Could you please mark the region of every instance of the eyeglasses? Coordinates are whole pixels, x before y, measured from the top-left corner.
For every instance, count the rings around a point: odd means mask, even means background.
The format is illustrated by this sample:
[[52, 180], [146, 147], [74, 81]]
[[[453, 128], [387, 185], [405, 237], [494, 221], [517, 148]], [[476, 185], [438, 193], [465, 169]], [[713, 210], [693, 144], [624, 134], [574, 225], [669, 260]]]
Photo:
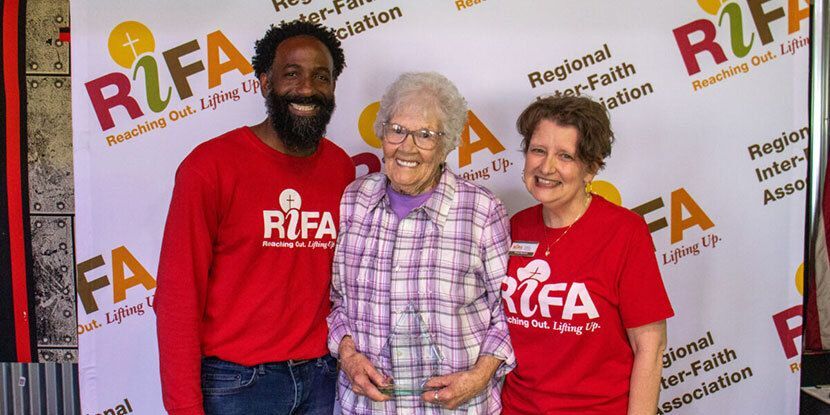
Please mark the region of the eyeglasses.
[[438, 141], [438, 137], [445, 135], [445, 132], [437, 132], [424, 128], [416, 130], [410, 130], [396, 123], [383, 122], [383, 135], [385, 140], [392, 144], [399, 144], [405, 141], [408, 135], [412, 135], [416, 146], [424, 150], [430, 150], [436, 148]]

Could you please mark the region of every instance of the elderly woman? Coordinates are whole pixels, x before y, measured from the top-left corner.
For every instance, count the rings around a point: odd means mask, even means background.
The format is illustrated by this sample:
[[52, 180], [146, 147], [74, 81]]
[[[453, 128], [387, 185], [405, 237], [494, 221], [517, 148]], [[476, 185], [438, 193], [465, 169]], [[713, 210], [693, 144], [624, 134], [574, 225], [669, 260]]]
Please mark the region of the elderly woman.
[[436, 73], [407, 73], [396, 80], [383, 96], [374, 130], [382, 141], [385, 172], [365, 175], [347, 187], [341, 202], [340, 230], [333, 264], [332, 309], [329, 319], [329, 350], [340, 359], [339, 400], [345, 414], [443, 413], [499, 414], [502, 377], [515, 366], [501, 300], [501, 285], [506, 273], [508, 242], [507, 217], [503, 205], [491, 192], [452, 173], [445, 165], [446, 155], [457, 146], [466, 121], [467, 103], [448, 79]]
[[656, 414], [662, 365], [661, 360], [666, 341], [666, 320], [673, 312], [662, 282], [648, 228], [640, 216], [591, 193], [591, 181], [610, 154], [613, 135], [607, 114], [603, 107], [585, 97], [552, 97], [535, 101], [521, 114], [517, 122], [525, 158], [523, 180], [527, 190], [539, 204], [518, 213], [511, 218], [511, 235], [514, 241], [503, 296], [518, 367], [507, 378], [503, 392], [504, 414]]

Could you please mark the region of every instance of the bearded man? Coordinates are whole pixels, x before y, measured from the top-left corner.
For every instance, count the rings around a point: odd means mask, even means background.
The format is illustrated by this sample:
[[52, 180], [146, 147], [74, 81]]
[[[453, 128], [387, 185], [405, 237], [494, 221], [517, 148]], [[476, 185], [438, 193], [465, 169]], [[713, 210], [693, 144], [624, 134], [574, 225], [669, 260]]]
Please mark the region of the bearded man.
[[293, 22], [270, 28], [256, 46], [252, 61], [267, 106], [267, 118], [256, 126], [238, 128], [197, 146], [178, 167], [159, 260], [158, 287], [155, 296], [163, 402], [169, 414], [332, 414], [337, 367], [326, 346], [332, 254], [339, 221], [339, 198], [355, 175], [354, 163], [342, 149], [323, 137], [333, 111], [335, 82], [345, 65], [342, 47], [332, 31], [308, 22]]

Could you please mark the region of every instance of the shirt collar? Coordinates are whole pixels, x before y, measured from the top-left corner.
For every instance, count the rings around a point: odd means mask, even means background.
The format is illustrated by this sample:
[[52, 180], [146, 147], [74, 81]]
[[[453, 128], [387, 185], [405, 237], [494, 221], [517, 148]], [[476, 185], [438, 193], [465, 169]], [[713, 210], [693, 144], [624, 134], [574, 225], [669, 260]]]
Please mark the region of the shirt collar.
[[442, 228], [445, 223], [454, 199], [457, 183], [456, 177], [449, 169], [444, 166], [443, 172], [435, 189], [432, 196], [425, 203], [423, 207], [430, 219], [434, 221], [439, 228]]
[[[442, 228], [447, 218], [455, 196], [457, 181], [457, 176], [444, 166], [442, 174], [436, 187], [431, 197], [420, 207], [415, 209], [424, 209], [428, 217], [440, 228]], [[379, 180], [369, 199], [368, 206], [371, 211], [382, 205], [385, 208], [389, 208], [389, 201], [385, 190], [388, 183], [388, 178], [384, 175], [383, 180]]]

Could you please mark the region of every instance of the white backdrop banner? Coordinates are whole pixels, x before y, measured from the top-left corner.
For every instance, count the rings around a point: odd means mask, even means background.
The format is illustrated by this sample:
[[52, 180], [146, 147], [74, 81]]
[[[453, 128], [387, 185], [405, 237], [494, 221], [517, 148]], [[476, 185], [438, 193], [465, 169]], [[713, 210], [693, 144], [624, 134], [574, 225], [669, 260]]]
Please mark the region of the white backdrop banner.
[[512, 214], [534, 203], [520, 182], [522, 159], [514, 120], [535, 97], [553, 94], [590, 95], [609, 109], [617, 139], [606, 169], [599, 174], [595, 192], [642, 215], [650, 225], [664, 279], [677, 315], [669, 321], [669, 345], [665, 357], [659, 410], [665, 414], [797, 414], [799, 373], [804, 192], [806, 171], [809, 3], [805, 0], [730, 0], [637, 1], [379, 0], [322, 0], [180, 1], [72, 0], [72, 94], [75, 159], [78, 325], [83, 413], [162, 413], [153, 304], [159, 246], [177, 165], [194, 146], [238, 126], [255, 124], [265, 117], [264, 102], [250, 64], [254, 43], [271, 24], [300, 18], [333, 27], [345, 46], [347, 67], [336, 84], [337, 109], [327, 134], [354, 158], [358, 174], [379, 170], [381, 150], [371, 128], [383, 89], [403, 71], [442, 72], [456, 84], [470, 103], [469, 123], [460, 147], [447, 158], [451, 169], [496, 191]]

